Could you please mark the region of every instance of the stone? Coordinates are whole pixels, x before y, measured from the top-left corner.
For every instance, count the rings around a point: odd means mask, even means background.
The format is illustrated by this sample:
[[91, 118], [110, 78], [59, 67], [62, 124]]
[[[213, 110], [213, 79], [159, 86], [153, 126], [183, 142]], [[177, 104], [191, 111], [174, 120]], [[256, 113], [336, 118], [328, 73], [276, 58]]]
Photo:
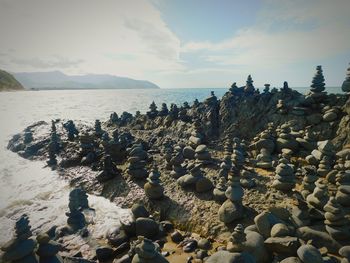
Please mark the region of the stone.
[[215, 199], [218, 202], [222, 203], [226, 200], [226, 196], [225, 193], [227, 189], [226, 183], [227, 183], [225, 178], [220, 176], [218, 184], [216, 186], [213, 190], [214, 201]]
[[276, 174], [275, 179], [272, 184], [272, 188], [273, 187], [278, 190], [283, 191], [289, 191], [293, 189], [295, 185], [295, 180], [296, 180], [292, 166], [289, 163], [285, 158], [282, 163], [282, 159], [280, 159], [279, 164], [276, 168], [275, 172]]
[[298, 256], [301, 260], [304, 263], [312, 262], [313, 263], [323, 263], [322, 255], [321, 254], [314, 246], [310, 245], [303, 245], [299, 247], [297, 251]]
[[131, 211], [135, 219], [140, 218], [138, 217], [142, 217], [146, 218], [149, 217], [149, 213], [145, 207], [145, 206], [139, 203], [135, 203], [131, 208]]
[[309, 166], [304, 166], [302, 169], [303, 179], [301, 187], [301, 193], [304, 198], [305, 200], [309, 194], [310, 195], [313, 191], [315, 187], [315, 183], [318, 179], [319, 178], [317, 174], [316, 168], [314, 166], [308, 165]]
[[112, 259], [114, 256], [114, 250], [112, 248], [104, 246], [96, 248], [96, 256], [99, 261], [102, 262]]
[[256, 160], [257, 161], [256, 166], [260, 168], [267, 169], [273, 168], [272, 167], [272, 158], [269, 151], [265, 148], [261, 148], [259, 156], [258, 154]]
[[195, 185], [196, 191], [196, 192], [200, 193], [209, 191], [213, 189], [213, 185], [212, 183], [208, 178], [204, 177], [199, 179], [196, 181], [196, 187]]
[[102, 171], [98, 173], [97, 178], [98, 181], [102, 183], [112, 179], [117, 176], [120, 175], [120, 171], [113, 162], [111, 156], [109, 155], [105, 155], [103, 158], [102, 163], [103, 161], [103, 169]]
[[350, 245], [346, 245], [348, 246], [344, 246], [340, 249], [339, 250], [339, 255], [349, 260], [350, 260]]
[[308, 205], [322, 211], [328, 200], [327, 187], [326, 183], [323, 178], [321, 178], [316, 181], [316, 186], [312, 194], [308, 195], [306, 199]]
[[189, 146], [187, 146], [183, 148], [183, 154], [184, 158], [189, 159], [191, 160], [195, 158], [195, 151]]
[[141, 217], [136, 219], [136, 235], [139, 236], [143, 236], [147, 238], [152, 239], [156, 237], [159, 233], [159, 226], [157, 222], [150, 218], [143, 218]]
[[217, 251], [212, 255], [204, 262], [209, 263], [254, 263], [256, 262], [254, 258], [249, 254], [245, 253], [231, 253], [227, 251]]
[[73, 189], [70, 193], [69, 198], [69, 205], [68, 203], [69, 210], [70, 211], [65, 214], [68, 216], [67, 223], [72, 230], [75, 231], [79, 230], [85, 227], [86, 223], [85, 217], [83, 213], [80, 211], [82, 207], [82, 203], [81, 200], [82, 196], [80, 190]]
[[284, 237], [289, 235], [290, 234], [290, 230], [289, 230], [288, 226], [282, 223], [276, 223], [271, 229], [271, 237]]
[[322, 93], [325, 89], [325, 85], [324, 81], [325, 81], [323, 74], [323, 71], [321, 66], [317, 66], [316, 68], [316, 72], [314, 77], [313, 78], [311, 86], [311, 89], [310, 89], [312, 93]]
[[211, 248], [211, 244], [209, 240], [204, 238], [201, 238], [198, 242], [197, 246], [199, 246], [197, 247], [203, 250], [209, 250]]
[[110, 229], [107, 233], [107, 237], [108, 243], [112, 245], [113, 246], [117, 247], [126, 242], [130, 239], [129, 238], [125, 231], [121, 229], [118, 227], [119, 228], [114, 228]]
[[182, 234], [178, 231], [174, 231], [171, 235], [171, 240], [175, 243], [181, 243], [179, 242], [183, 241], [184, 238]]
[[300, 243], [297, 237], [292, 237], [289, 236], [285, 237], [271, 237], [265, 240], [265, 244], [268, 250], [275, 253], [290, 256], [295, 255], [300, 245]]
[[240, 224], [238, 224], [235, 228], [230, 238], [230, 242], [227, 245], [227, 250], [230, 252], [240, 252], [244, 251], [244, 243], [247, 239], [246, 238], [246, 233], [244, 233], [244, 229], [242, 225]]
[[326, 122], [331, 122], [336, 120], [337, 118], [337, 114], [334, 112], [326, 112], [323, 116], [323, 120]]

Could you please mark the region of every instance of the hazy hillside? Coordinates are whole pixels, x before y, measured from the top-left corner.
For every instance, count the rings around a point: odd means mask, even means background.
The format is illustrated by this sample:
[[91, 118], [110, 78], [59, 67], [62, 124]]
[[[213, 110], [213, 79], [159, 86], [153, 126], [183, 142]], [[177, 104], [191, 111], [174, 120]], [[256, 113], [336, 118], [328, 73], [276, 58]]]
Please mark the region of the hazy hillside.
[[16, 80], [14, 76], [7, 72], [2, 70], [0, 70], [0, 91], [17, 90], [22, 90], [24, 89], [22, 85]]
[[22, 73], [13, 73], [18, 80], [25, 88], [46, 89], [115, 89], [158, 89], [159, 87], [155, 84], [151, 82], [143, 80], [136, 80], [128, 78], [109, 75], [87, 74], [89, 75], [66, 75], [59, 71], [54, 71], [50, 72], [44, 72]]

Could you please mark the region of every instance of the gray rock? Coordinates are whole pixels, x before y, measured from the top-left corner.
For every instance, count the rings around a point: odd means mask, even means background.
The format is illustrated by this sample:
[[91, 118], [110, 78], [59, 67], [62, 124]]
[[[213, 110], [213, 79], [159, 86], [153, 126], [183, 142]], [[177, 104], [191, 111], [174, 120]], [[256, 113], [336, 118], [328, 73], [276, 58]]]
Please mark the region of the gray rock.
[[205, 262], [208, 263], [254, 263], [256, 262], [254, 258], [249, 254], [245, 253], [231, 253], [227, 251], [218, 251], [209, 257]]
[[301, 260], [302, 262], [307, 263], [323, 263], [323, 259], [321, 254], [320, 251], [313, 246], [311, 245], [303, 245], [299, 247], [297, 251], [298, 256]]
[[158, 235], [159, 231], [159, 226], [157, 222], [152, 219], [148, 218], [144, 218], [140, 217], [141, 218], [136, 219], [136, 235], [139, 236], [143, 236], [147, 238], [153, 239], [154, 238]]
[[276, 223], [271, 229], [271, 237], [284, 237], [289, 235], [290, 234], [290, 230], [289, 230], [288, 226], [282, 223]]
[[185, 148], [184, 146], [183, 153], [183, 157], [187, 159], [194, 159], [195, 153], [195, 152], [191, 147], [187, 146]]
[[279, 254], [287, 255], [291, 256], [296, 255], [296, 254], [298, 247], [299, 249], [300, 243], [297, 237], [292, 237], [286, 236], [288, 237], [271, 237], [265, 240], [265, 245], [269, 251]]

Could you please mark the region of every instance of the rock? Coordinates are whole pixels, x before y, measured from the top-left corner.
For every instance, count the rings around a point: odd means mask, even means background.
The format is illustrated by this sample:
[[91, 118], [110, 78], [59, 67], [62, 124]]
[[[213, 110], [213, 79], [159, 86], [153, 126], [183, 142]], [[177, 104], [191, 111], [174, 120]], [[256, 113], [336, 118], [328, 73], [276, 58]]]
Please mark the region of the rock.
[[192, 160], [192, 158], [193, 160], [195, 156], [195, 152], [191, 147], [187, 146], [183, 148], [183, 154], [184, 158]]
[[260, 234], [261, 234], [266, 238], [270, 237], [271, 231], [272, 228], [274, 224], [281, 222], [278, 218], [275, 217], [272, 213], [268, 212], [265, 211], [256, 216], [254, 219], [255, 224]]
[[158, 251], [159, 247], [150, 240], [142, 237], [138, 237], [138, 243], [135, 249], [136, 254], [134, 256], [131, 262], [132, 263], [168, 263], [168, 262]]
[[114, 250], [112, 248], [108, 247], [98, 247], [96, 250], [96, 256], [99, 261], [102, 262], [112, 259], [114, 255]]
[[132, 213], [135, 218], [136, 219], [140, 217], [144, 217], [145, 218], [149, 217], [149, 213], [145, 207], [144, 205], [137, 203], [135, 203], [131, 208]]
[[302, 262], [306, 263], [310, 262], [315, 263], [323, 263], [322, 255], [321, 254], [314, 246], [310, 245], [303, 245], [299, 247], [297, 251], [298, 256], [301, 260]]
[[171, 240], [175, 243], [181, 243], [179, 242], [183, 241], [184, 238], [182, 234], [178, 231], [174, 231], [171, 235]]
[[152, 239], [156, 237], [158, 235], [159, 231], [159, 226], [157, 222], [152, 219], [148, 218], [143, 218], [141, 217], [136, 219], [136, 235], [139, 236], [143, 236], [147, 238]]
[[333, 112], [328, 112], [323, 115], [323, 120], [326, 122], [331, 122], [337, 119], [337, 114]]
[[286, 236], [288, 237], [271, 237], [265, 240], [265, 245], [269, 251], [279, 254], [287, 255], [291, 256], [296, 254], [298, 247], [299, 249], [300, 243], [297, 237], [292, 237]]
[[257, 262], [255, 260], [250, 254], [246, 253], [231, 253], [227, 251], [220, 251], [216, 252], [208, 258], [205, 262], [208, 263], [253, 263]]
[[183, 251], [187, 253], [193, 252], [197, 247], [197, 245], [198, 245], [196, 240], [190, 240], [188, 241], [187, 241], [185, 246], [183, 246]]
[[287, 258], [283, 259], [285, 260], [280, 261], [280, 263], [302, 263], [298, 257], [289, 257]]
[[278, 190], [283, 191], [289, 191], [293, 189], [295, 185], [295, 177], [293, 169], [286, 159], [282, 158], [279, 162], [280, 162], [275, 171], [276, 173], [275, 179], [272, 184], [272, 188], [273, 187]]
[[16, 245], [16, 246], [9, 250], [4, 253], [3, 258], [6, 261], [17, 261], [31, 254], [33, 251], [35, 247], [35, 241], [31, 239], [27, 239], [22, 241], [17, 244]]
[[213, 189], [213, 185], [211, 181], [208, 178], [204, 177], [199, 179], [198, 179], [196, 183], [196, 191], [199, 193], [205, 192], [209, 191]]
[[127, 235], [124, 230], [122, 230], [119, 228], [115, 228], [111, 230], [107, 233], [107, 239], [110, 244], [114, 246], [118, 246], [125, 242], [127, 242], [129, 239]]
[[242, 225], [240, 224], [238, 224], [235, 228], [230, 239], [230, 241], [227, 245], [227, 250], [230, 252], [240, 252], [244, 251], [244, 243], [246, 240], [246, 233], [244, 233], [244, 230]]
[[346, 246], [343, 246], [339, 251], [339, 255], [349, 260], [350, 260], [350, 245]]
[[209, 240], [207, 239], [203, 238], [199, 240], [198, 243], [198, 248], [205, 250], [209, 250], [211, 248], [211, 244]]
[[267, 263], [271, 262], [270, 255], [267, 250], [264, 243], [264, 239], [262, 235], [258, 233], [253, 231], [249, 231], [247, 227], [245, 231], [246, 233], [246, 241], [244, 244], [245, 251], [249, 253], [254, 256], [255, 260], [259, 263]]
[[145, 193], [148, 198], [153, 200], [157, 200], [162, 198], [164, 189], [160, 184], [160, 178], [159, 180], [160, 174], [156, 168], [153, 168], [152, 172], [150, 173], [148, 178], [147, 181], [148, 181], [144, 186]]
[[271, 228], [271, 237], [284, 237], [289, 235], [290, 233], [290, 231], [286, 224], [278, 223]]

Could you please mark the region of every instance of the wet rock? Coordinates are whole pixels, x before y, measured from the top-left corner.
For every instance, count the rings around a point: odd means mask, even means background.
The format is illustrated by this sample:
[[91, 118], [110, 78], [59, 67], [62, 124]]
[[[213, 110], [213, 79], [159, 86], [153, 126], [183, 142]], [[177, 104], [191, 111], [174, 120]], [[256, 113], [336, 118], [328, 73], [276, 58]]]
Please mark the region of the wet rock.
[[100, 182], [105, 182], [119, 175], [120, 175], [120, 171], [113, 162], [111, 156], [109, 155], [105, 155], [102, 161], [103, 163], [103, 171], [99, 172], [97, 176], [97, 180]]
[[75, 189], [74, 189], [70, 192], [69, 197], [69, 202], [68, 206], [69, 210], [66, 214], [68, 218], [67, 221], [68, 226], [74, 231], [80, 230], [81, 229], [85, 227], [86, 223], [85, 217], [83, 213], [80, 211], [82, 202], [81, 203], [82, 196], [80, 191]]
[[171, 235], [171, 240], [175, 243], [181, 243], [179, 242], [183, 241], [184, 238], [182, 234], [178, 231], [174, 231]]
[[197, 245], [198, 245], [196, 240], [191, 240], [187, 241], [183, 248], [183, 251], [187, 253], [193, 252], [197, 247]]

